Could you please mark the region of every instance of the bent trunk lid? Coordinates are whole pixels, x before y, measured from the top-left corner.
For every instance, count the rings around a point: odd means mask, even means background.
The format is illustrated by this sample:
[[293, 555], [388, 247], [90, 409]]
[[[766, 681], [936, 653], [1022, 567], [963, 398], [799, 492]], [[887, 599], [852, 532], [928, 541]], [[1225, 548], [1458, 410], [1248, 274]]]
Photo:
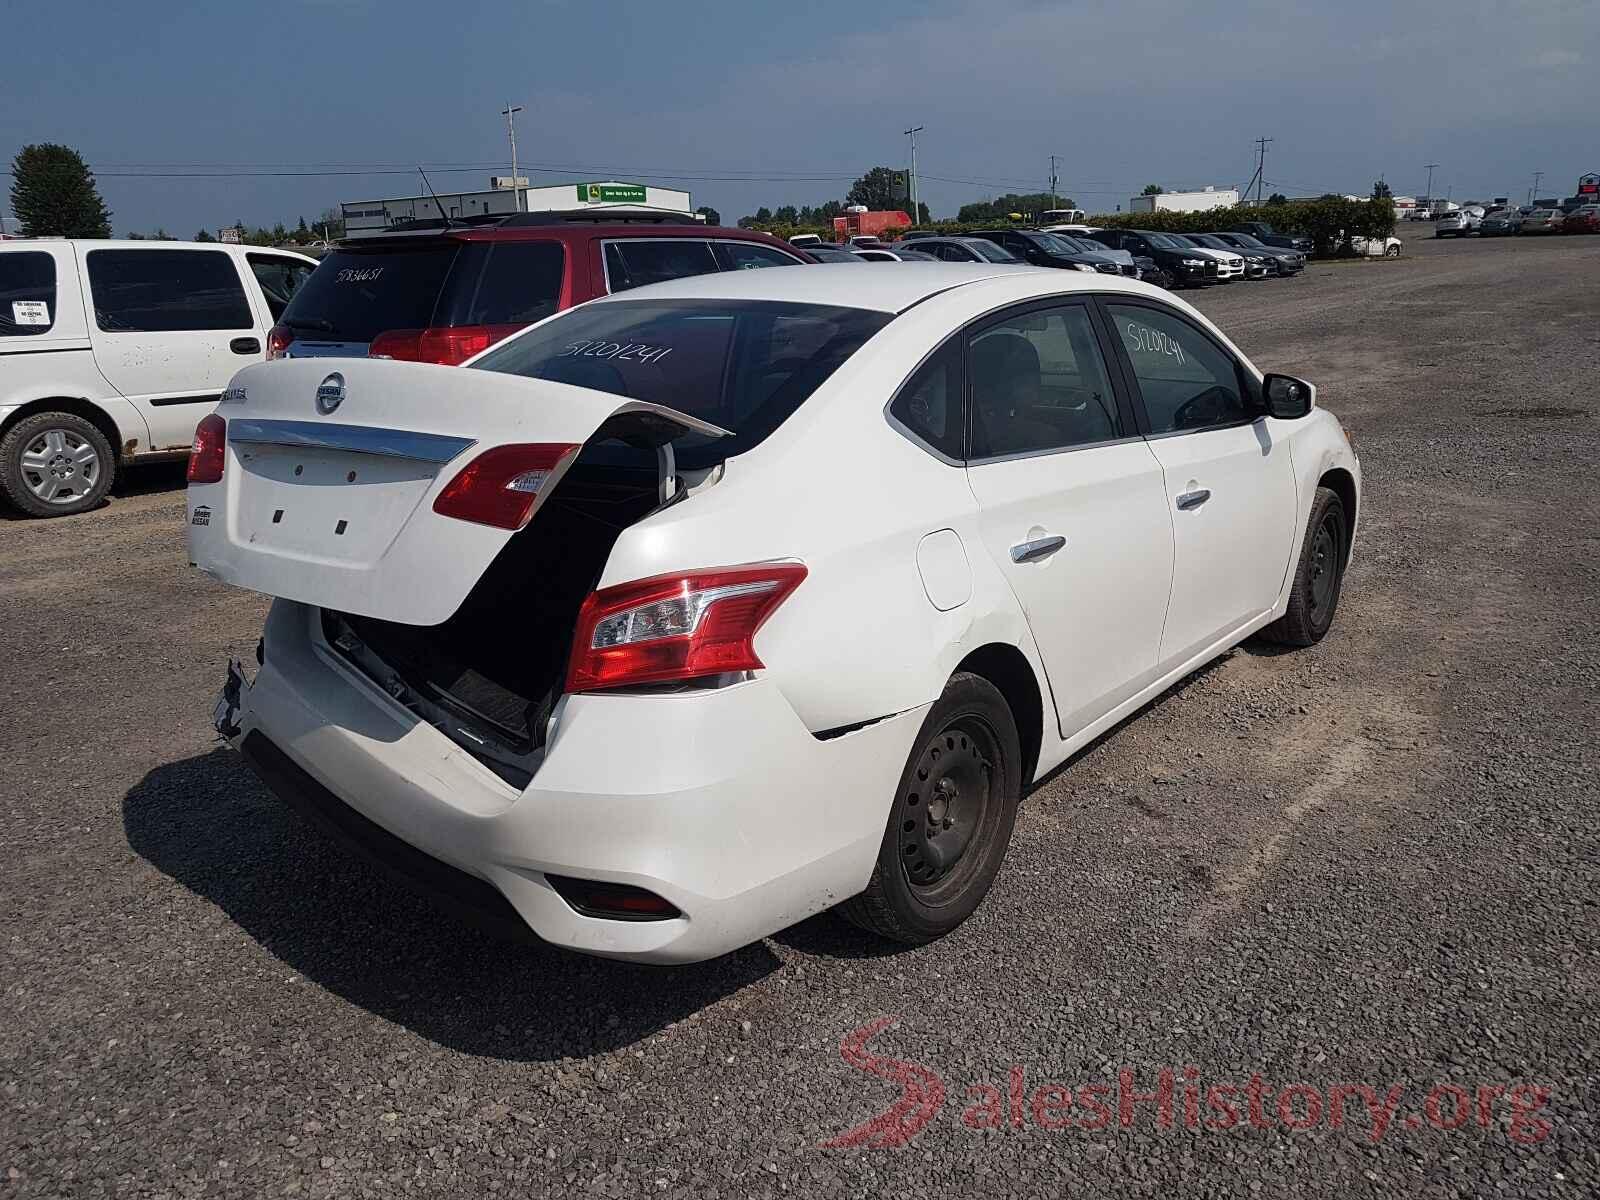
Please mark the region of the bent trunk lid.
[[[584, 388], [486, 371], [380, 360], [329, 361], [299, 360], [257, 365], [239, 372], [215, 412], [229, 423], [222, 481], [188, 486], [189, 561], [219, 580], [266, 594], [379, 619], [417, 625], [439, 624], [453, 613], [515, 532], [442, 515], [432, 509], [438, 494], [467, 464], [496, 446], [524, 443], [584, 444], [597, 434], [660, 446], [688, 432], [724, 437], [728, 431], [666, 408]], [[531, 521], [573, 459], [570, 455], [541, 485]]]

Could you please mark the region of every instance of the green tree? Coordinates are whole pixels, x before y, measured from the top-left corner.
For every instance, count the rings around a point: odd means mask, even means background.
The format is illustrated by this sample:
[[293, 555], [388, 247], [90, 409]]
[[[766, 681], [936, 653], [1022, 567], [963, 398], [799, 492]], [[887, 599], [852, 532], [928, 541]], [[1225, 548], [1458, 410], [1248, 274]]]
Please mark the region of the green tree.
[[775, 223], [793, 225], [798, 223], [799, 215], [795, 205], [784, 205], [774, 210], [773, 219]]
[[1374, 183], [1371, 194], [1371, 198], [1375, 200], [1382, 199], [1392, 199], [1393, 194], [1391, 187], [1381, 178]]
[[1284, 204], [1288, 202], [1287, 196], [1280, 192], [1274, 192], [1268, 199], [1267, 203], [1272, 204]]
[[196, 242], [215, 242], [216, 238], [207, 230], [203, 228], [197, 231], [193, 239]]
[[759, 224], [771, 223], [773, 219], [772, 211], [765, 206], [759, 207], [754, 215], [754, 221]]
[[24, 236], [40, 237], [105, 238], [111, 237], [110, 212], [98, 192], [93, 174], [78, 153], [66, 146], [46, 143], [25, 145], [14, 158], [12, 166], [11, 208], [20, 220]]
[[926, 203], [918, 200], [918, 212], [916, 218], [916, 223], [924, 225], [931, 223], [931, 215], [929, 207]]
[[722, 224], [720, 213], [712, 207], [703, 205], [696, 209], [697, 213], [705, 218], [705, 223], [709, 225], [718, 226]]
[[897, 203], [894, 197], [894, 184], [896, 172], [892, 168], [876, 165], [853, 183], [846, 197], [846, 203], [852, 205], [863, 205], [874, 212], [893, 209]]
[[1143, 189], [1141, 194], [1147, 196], [1164, 194], [1164, 189], [1160, 185], [1152, 183], [1146, 185]]

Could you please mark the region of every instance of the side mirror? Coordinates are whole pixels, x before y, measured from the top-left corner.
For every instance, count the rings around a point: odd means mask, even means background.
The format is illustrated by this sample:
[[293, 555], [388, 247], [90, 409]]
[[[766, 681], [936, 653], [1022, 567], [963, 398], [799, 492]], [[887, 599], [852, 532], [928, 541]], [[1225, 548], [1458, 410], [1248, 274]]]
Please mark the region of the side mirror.
[[1289, 420], [1298, 419], [1309, 415], [1315, 404], [1315, 385], [1293, 377], [1279, 374], [1268, 374], [1263, 379], [1262, 390], [1267, 414], [1276, 418]]

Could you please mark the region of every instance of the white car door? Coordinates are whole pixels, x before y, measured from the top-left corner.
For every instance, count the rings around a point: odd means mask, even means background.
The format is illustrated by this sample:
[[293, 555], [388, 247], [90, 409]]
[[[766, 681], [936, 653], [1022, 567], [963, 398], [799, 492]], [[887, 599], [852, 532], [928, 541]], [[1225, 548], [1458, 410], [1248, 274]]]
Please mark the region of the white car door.
[[79, 247], [92, 317], [91, 334], [95, 363], [110, 385], [134, 404], [147, 421], [153, 450], [181, 449], [191, 445], [196, 424], [216, 403], [235, 371], [264, 357], [265, 332], [249, 299], [234, 255], [228, 249], [152, 244], [146, 246]]
[[1062, 735], [1070, 737], [1153, 680], [1172, 573], [1172, 528], [1160, 464], [1133, 426], [1131, 410], [1117, 392], [1097, 319], [1089, 302], [1053, 300], [1007, 313], [976, 328], [969, 337], [966, 356], [970, 418], [968, 479], [980, 507], [980, 534], [993, 560], [1004, 572], [1030, 623], [1047, 675]]
[[1274, 606], [1291, 563], [1300, 518], [1289, 440], [1280, 423], [1261, 416], [1247, 372], [1228, 350], [1182, 313], [1156, 300], [1105, 302], [1145, 419], [1150, 448], [1161, 464], [1174, 536], [1175, 571], [1161, 642], [1162, 669], [1171, 669], [1223, 640]]

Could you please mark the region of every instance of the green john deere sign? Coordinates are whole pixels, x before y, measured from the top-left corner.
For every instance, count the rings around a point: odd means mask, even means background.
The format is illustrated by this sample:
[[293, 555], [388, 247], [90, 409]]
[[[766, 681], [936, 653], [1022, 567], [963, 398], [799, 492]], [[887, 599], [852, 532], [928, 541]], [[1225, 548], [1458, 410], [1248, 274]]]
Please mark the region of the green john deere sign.
[[646, 189], [645, 185], [591, 183], [576, 185], [580, 202], [599, 203], [646, 203]]

